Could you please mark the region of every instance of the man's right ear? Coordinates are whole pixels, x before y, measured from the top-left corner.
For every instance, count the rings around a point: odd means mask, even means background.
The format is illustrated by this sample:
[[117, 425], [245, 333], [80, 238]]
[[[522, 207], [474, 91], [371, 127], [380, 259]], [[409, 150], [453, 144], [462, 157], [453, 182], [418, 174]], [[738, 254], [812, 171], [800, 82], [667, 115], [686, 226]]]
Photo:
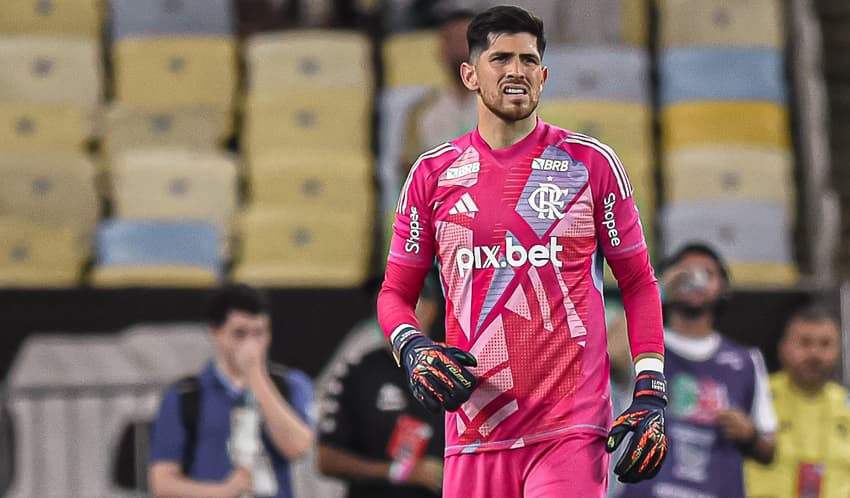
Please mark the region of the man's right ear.
[[478, 91], [480, 87], [479, 84], [476, 71], [475, 66], [467, 62], [463, 62], [460, 67], [460, 76], [463, 83], [466, 88], [471, 91]]

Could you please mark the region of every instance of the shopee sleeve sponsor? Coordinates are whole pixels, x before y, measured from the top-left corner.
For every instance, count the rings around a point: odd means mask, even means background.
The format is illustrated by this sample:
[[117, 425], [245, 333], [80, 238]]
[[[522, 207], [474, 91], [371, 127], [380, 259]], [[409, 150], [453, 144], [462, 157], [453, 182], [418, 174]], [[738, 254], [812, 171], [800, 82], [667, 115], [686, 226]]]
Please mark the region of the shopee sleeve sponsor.
[[437, 185], [428, 183], [428, 176], [423, 165], [424, 160], [420, 159], [413, 166], [402, 188], [396, 209], [393, 233], [388, 256], [388, 261], [409, 266], [422, 267], [429, 267], [433, 264], [434, 256], [434, 232], [431, 219], [433, 211], [430, 200], [431, 193]]
[[608, 260], [630, 256], [646, 248], [646, 244], [637, 208], [634, 202], [632, 186], [625, 168], [617, 155], [610, 147], [597, 142], [593, 156], [593, 165], [590, 169], [590, 179], [594, 200], [594, 217], [603, 254]]

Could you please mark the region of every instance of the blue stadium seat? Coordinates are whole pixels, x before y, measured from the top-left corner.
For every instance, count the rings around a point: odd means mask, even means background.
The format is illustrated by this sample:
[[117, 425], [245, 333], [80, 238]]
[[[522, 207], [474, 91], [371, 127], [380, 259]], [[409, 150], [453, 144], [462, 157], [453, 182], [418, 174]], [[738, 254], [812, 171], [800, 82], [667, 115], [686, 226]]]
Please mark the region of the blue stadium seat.
[[787, 264], [793, 261], [791, 250], [792, 243], [791, 239], [792, 223], [785, 203], [767, 201], [722, 199], [724, 200], [699, 200], [668, 203], [662, 210], [662, 230], [665, 256], [670, 255], [688, 241], [702, 240], [716, 247], [730, 263], [776, 263]]
[[782, 52], [769, 48], [730, 48], [700, 47], [670, 49], [662, 53], [660, 61], [660, 91], [662, 104], [667, 105], [682, 101], [703, 100], [735, 100], [766, 101], [784, 105], [786, 99]]
[[185, 34], [196, 35], [230, 36], [235, 32], [235, 18], [231, 0], [110, 0], [111, 6], [113, 41], [132, 36], [152, 36]]
[[203, 268], [219, 273], [221, 266], [219, 231], [215, 226], [204, 222], [170, 222], [106, 220], [98, 227], [96, 238], [96, 265], [100, 267], [168, 266], [181, 267], [185, 266]]
[[645, 50], [633, 47], [605, 46], [579, 47], [554, 46], [548, 47], [544, 57], [544, 65], [549, 66], [550, 76], [544, 88], [544, 99], [555, 100], [609, 100], [636, 103], [648, 103], [649, 97], [648, 56]]

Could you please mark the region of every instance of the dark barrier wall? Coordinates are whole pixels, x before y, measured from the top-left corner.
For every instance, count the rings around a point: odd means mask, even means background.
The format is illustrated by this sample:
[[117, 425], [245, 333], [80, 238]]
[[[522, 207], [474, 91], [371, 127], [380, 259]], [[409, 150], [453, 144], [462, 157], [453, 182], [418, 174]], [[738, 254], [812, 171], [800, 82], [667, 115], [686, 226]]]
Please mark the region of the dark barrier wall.
[[[5, 379], [10, 365], [18, 348], [27, 335], [36, 332], [91, 333], [116, 331], [133, 324], [148, 322], [202, 321], [208, 290], [147, 289], [109, 290], [74, 289], [66, 290], [0, 291], [0, 314], [2, 326], [0, 333], [0, 378]], [[373, 298], [361, 290], [309, 290], [277, 289], [269, 291], [273, 309], [274, 337], [271, 354], [274, 360], [299, 368], [314, 376], [320, 371], [342, 338], [355, 323], [371, 315], [373, 311]], [[785, 320], [794, 307], [808, 299], [806, 293], [790, 291], [786, 292], [736, 292], [717, 328], [729, 336], [746, 344], [757, 346], [764, 352], [769, 368], [776, 368], [775, 344]]]

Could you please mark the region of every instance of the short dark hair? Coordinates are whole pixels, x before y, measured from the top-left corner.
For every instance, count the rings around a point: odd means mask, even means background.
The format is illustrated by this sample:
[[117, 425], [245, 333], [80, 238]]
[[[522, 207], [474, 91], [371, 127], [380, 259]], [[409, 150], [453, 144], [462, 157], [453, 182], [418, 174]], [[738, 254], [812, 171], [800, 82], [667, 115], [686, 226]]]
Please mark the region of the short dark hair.
[[727, 285], [730, 284], [730, 277], [728, 268], [725, 262], [718, 252], [708, 244], [701, 242], [692, 242], [686, 244], [678, 249], [673, 255], [668, 258], [664, 265], [665, 270], [668, 268], [677, 264], [688, 255], [697, 254], [709, 257], [715, 262], [722, 278]]
[[791, 324], [797, 322], [819, 322], [828, 321], [837, 324], [838, 322], [833, 314], [825, 307], [818, 303], [807, 303], [794, 310], [786, 322], [786, 329]]
[[543, 57], [546, 45], [543, 22], [527, 10], [519, 7], [502, 5], [490, 8], [480, 13], [474, 17], [467, 30], [467, 41], [471, 61], [490, 46], [490, 34], [510, 34], [527, 33], [536, 36], [539, 55]]
[[240, 311], [255, 315], [259, 314], [268, 313], [269, 307], [267, 295], [263, 291], [244, 284], [228, 284], [214, 291], [208, 302], [206, 318], [211, 325], [218, 327], [227, 321], [228, 314], [232, 311]]

